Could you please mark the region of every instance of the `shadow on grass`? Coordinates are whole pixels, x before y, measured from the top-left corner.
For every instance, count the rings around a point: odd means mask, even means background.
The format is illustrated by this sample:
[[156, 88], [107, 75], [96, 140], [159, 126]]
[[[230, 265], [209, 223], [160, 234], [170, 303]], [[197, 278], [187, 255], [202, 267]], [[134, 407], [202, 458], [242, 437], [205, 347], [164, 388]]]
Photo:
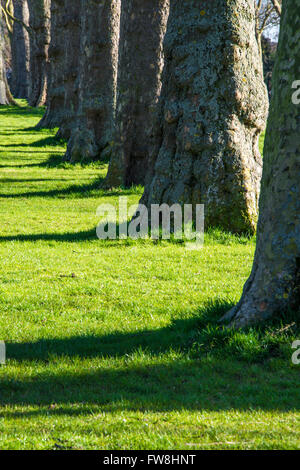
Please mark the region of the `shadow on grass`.
[[45, 198], [74, 198], [79, 199], [93, 197], [103, 197], [124, 196], [128, 196], [136, 194], [139, 195], [140, 191], [138, 188], [134, 187], [126, 189], [122, 188], [116, 188], [112, 190], [104, 190], [100, 188], [104, 178], [99, 177], [91, 183], [79, 185], [71, 185], [66, 188], [62, 189], [56, 189], [48, 191], [30, 191], [19, 193], [10, 194], [4, 193], [0, 193], [0, 198], [7, 199], [32, 198], [34, 197]]
[[[47, 160], [36, 163], [27, 163], [12, 165], [6, 165], [0, 164], [0, 168], [28, 168], [33, 167], [48, 168], [52, 168], [59, 167], [64, 165], [63, 156], [64, 158], [63, 154], [59, 153], [60, 154], [51, 155]], [[45, 153], [44, 151], [40, 151], [39, 153]], [[27, 152], [29, 153], [33, 153], [33, 152]], [[18, 152], [16, 153], [20, 153], [22, 152]], [[34, 153], [38, 153], [39, 152], [35, 152]]]
[[[37, 117], [42, 118], [46, 109], [43, 107], [38, 108], [34, 108], [27, 106], [0, 106], [0, 115], [3, 116], [10, 116], [14, 115], [17, 117], [22, 117], [26, 116]], [[30, 128], [26, 129], [22, 128], [22, 131], [32, 129]], [[15, 130], [18, 131], [18, 129]], [[32, 130], [34, 129], [33, 127]]]
[[28, 143], [14, 144], [6, 144], [1, 146], [6, 148], [25, 147], [31, 147], [35, 148], [36, 147], [57, 146], [61, 146], [65, 144], [65, 141], [58, 139], [54, 136], [50, 136], [39, 140]]
[[31, 178], [7, 178], [3, 177], [5, 178], [0, 178], [0, 183], [29, 183], [49, 182], [62, 182], [62, 179], [60, 178], [35, 178], [37, 179]]
[[[48, 233], [26, 234], [8, 235], [0, 236], [0, 243], [20, 241], [19, 242], [55, 241], [56, 242], [73, 242], [75, 243], [89, 241], [95, 241], [101, 244], [101, 248], [117, 247], [121, 248], [139, 245], [152, 244], [158, 245], [162, 244], [166, 246], [170, 244], [184, 245], [185, 240], [177, 240], [173, 238], [169, 240], [159, 240], [145, 239], [141, 238], [136, 240], [129, 237], [126, 239], [98, 239], [96, 231], [96, 227], [89, 230], [76, 232], [56, 233]], [[116, 229], [118, 230], [119, 225], [117, 223]], [[106, 226], [104, 223], [104, 228], [106, 231]]]
[[39, 197], [46, 198], [57, 198], [69, 196], [69, 197], [84, 198], [88, 197], [95, 196], [94, 192], [99, 190], [103, 178], [99, 178], [91, 183], [85, 184], [71, 185], [66, 188], [62, 189], [56, 189], [48, 191], [29, 191], [21, 193], [16, 193], [10, 194], [0, 193], [0, 198], [8, 199], [25, 198]]
[[96, 232], [96, 228], [90, 230], [77, 232], [57, 233], [49, 233], [27, 234], [22, 234], [7, 236], [0, 236], [0, 243], [7, 242], [15, 241], [26, 242], [49, 241], [64, 242], [79, 242], [97, 240]]
[[[35, 375], [33, 371], [24, 381], [13, 377], [6, 379], [2, 374], [1, 387], [1, 405], [31, 405], [48, 406], [52, 414], [78, 414], [80, 407], [72, 410], [72, 404], [83, 406], [79, 413], [91, 413], [91, 406], [103, 406], [112, 410], [144, 410], [161, 411], [190, 409], [188, 410], [258, 409], [286, 411], [300, 409], [300, 396], [297, 392], [299, 381], [298, 371], [283, 367], [278, 371], [268, 367], [268, 356], [262, 361], [261, 356], [251, 361], [241, 361], [238, 353], [240, 349], [231, 350], [231, 356], [222, 353], [221, 347], [216, 355], [209, 353], [210, 342], [213, 336], [222, 335], [227, 338], [227, 345], [231, 345], [236, 333], [216, 326], [217, 319], [232, 306], [229, 302], [220, 301], [200, 309], [195, 318], [175, 321], [168, 327], [152, 330], [145, 330], [132, 333], [118, 333], [100, 336], [89, 336], [42, 340], [30, 343], [7, 343], [7, 358], [16, 361], [32, 361], [38, 368], [40, 363], [49, 366]], [[201, 354], [193, 354], [193, 346], [198, 339], [199, 334], [203, 336], [199, 346], [205, 346]], [[101, 363], [90, 363], [84, 361], [91, 358], [103, 359]], [[56, 410], [53, 406], [68, 405], [66, 409]], [[42, 413], [42, 410], [28, 411], [28, 415]], [[121, 360], [115, 368], [112, 361], [117, 358]], [[27, 416], [27, 411], [19, 413], [23, 416]], [[10, 415], [15, 413], [9, 410]]]
[[[144, 330], [131, 333], [115, 333], [104, 336], [88, 336], [84, 337], [78, 336], [69, 338], [57, 339], [47, 339], [32, 343], [7, 343], [7, 353], [9, 358], [21, 361], [51, 361], [51, 357], [77, 357], [92, 358], [99, 357], [103, 358], [120, 357], [128, 355], [141, 348], [149, 353], [156, 355], [174, 349], [185, 349], [189, 333], [197, 328], [199, 324], [199, 319], [193, 318], [182, 320], [175, 320], [172, 325], [165, 328], [152, 330]], [[220, 305], [215, 307], [215, 312], [225, 311], [231, 304], [223, 304], [220, 309]]]

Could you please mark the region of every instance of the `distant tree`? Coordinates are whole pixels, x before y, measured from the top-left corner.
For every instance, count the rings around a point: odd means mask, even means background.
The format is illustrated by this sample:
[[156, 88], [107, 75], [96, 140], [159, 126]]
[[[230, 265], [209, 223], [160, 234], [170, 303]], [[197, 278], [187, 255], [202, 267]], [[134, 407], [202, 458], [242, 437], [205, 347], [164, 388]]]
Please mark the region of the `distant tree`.
[[5, 36], [4, 32], [5, 18], [5, 14], [0, 1], [0, 105], [4, 105], [13, 104], [14, 102], [13, 98], [10, 92], [7, 80], [6, 72], [5, 57]]
[[50, 15], [51, 19], [50, 26], [50, 42], [47, 55], [48, 68], [47, 70], [48, 74], [47, 79], [48, 83], [47, 96], [47, 107], [44, 115], [37, 128], [45, 127], [50, 128], [58, 127], [61, 123], [63, 108], [64, 91], [63, 86], [63, 79], [65, 66], [64, 61], [65, 30], [64, 25], [65, 6], [67, 0], [51, 0], [51, 4]]
[[28, 98], [29, 86], [29, 69], [30, 65], [29, 58], [30, 53], [29, 44], [29, 34], [23, 25], [23, 23], [29, 26], [29, 13], [27, 0], [13, 0], [13, 13], [14, 17], [22, 21], [13, 21], [11, 37], [11, 53], [12, 59], [11, 66], [12, 70], [11, 85], [11, 90], [15, 98]]
[[79, 65], [81, 6], [81, 0], [52, 0], [51, 5], [51, 39], [49, 49], [48, 99], [47, 100], [47, 108], [42, 120], [38, 123], [37, 128], [47, 127], [50, 128], [59, 127], [59, 136], [68, 139], [78, 105], [78, 81]]
[[259, 47], [260, 52], [262, 55], [262, 41], [263, 33], [268, 29], [272, 27], [278, 27], [280, 23], [281, 6], [282, 0], [254, 0], [255, 8], [255, 25], [256, 35]]
[[164, 62], [163, 57], [163, 43], [169, 11], [169, 0], [123, 0], [122, 5], [118, 77], [118, 91], [116, 113], [116, 125], [111, 152], [111, 158], [108, 173], [105, 184], [110, 187], [119, 185], [130, 186], [134, 184], [144, 184], [150, 158], [151, 147], [153, 136], [153, 123], [158, 111], [157, 107], [161, 88], [161, 76]]
[[105, 0], [98, 2], [91, 0], [81, 0], [80, 49], [78, 53], [80, 57], [78, 79], [78, 106], [76, 117], [70, 122], [71, 126], [70, 132], [71, 136], [67, 148], [66, 159], [72, 162], [94, 160], [101, 158], [102, 153], [108, 149], [113, 137], [116, 91], [120, 13], [120, 0]]
[[283, 0], [282, 20], [274, 76], [273, 90], [264, 151], [264, 163], [260, 204], [260, 213], [258, 225], [256, 254], [251, 274], [245, 285], [241, 301], [223, 318], [231, 321], [237, 327], [242, 327], [269, 319], [293, 310], [300, 313], [300, 149], [300, 109], [299, 90], [294, 86], [298, 84], [300, 73], [300, 59], [299, 42], [296, 37], [299, 33], [299, 16], [300, 0]]
[[30, 70], [29, 93], [28, 101], [31, 106], [40, 106], [45, 104], [47, 96], [48, 70], [48, 51], [50, 40], [50, 0], [31, 0], [28, 2], [29, 12], [29, 22], [32, 33], [30, 36]]
[[65, 3], [65, 11], [63, 28], [65, 32], [64, 43], [64, 53], [63, 88], [63, 93], [62, 114], [58, 133], [58, 137], [68, 140], [70, 138], [71, 132], [78, 108], [79, 96], [79, 70], [80, 52], [81, 18], [81, 0], [67, 0]]
[[277, 47], [277, 44], [273, 42], [268, 38], [263, 35], [262, 38], [262, 54], [263, 62], [264, 76], [265, 82], [268, 88], [269, 96], [271, 96], [273, 71], [275, 63]]
[[272, 3], [279, 17], [280, 15], [281, 17], [282, 9], [282, 0], [271, 0]]

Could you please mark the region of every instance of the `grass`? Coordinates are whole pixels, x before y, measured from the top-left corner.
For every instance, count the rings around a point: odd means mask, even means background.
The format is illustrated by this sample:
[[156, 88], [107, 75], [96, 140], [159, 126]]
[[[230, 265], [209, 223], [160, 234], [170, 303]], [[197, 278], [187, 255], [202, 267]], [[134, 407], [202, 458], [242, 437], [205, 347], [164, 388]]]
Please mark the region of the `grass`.
[[103, 202], [116, 204], [120, 195], [127, 195], [132, 203], [138, 202], [142, 189], [102, 191], [100, 185], [108, 164], [100, 163], [83, 167], [61, 163], [65, 145], [54, 138], [54, 131], [33, 129], [43, 113], [39, 109], [1, 107], [0, 112], [0, 258], [0, 338], [7, 343], [7, 365], [0, 368], [0, 449], [299, 449], [300, 435], [299, 366], [291, 364], [292, 341], [300, 337], [299, 325], [292, 317], [285, 320], [285, 329], [280, 321], [264, 328], [239, 332], [224, 329], [217, 322], [218, 318], [239, 299], [243, 285], [250, 271], [256, 240], [209, 229], [202, 251], [189, 250], [179, 243], [143, 241], [99, 241], [95, 236], [96, 208]]

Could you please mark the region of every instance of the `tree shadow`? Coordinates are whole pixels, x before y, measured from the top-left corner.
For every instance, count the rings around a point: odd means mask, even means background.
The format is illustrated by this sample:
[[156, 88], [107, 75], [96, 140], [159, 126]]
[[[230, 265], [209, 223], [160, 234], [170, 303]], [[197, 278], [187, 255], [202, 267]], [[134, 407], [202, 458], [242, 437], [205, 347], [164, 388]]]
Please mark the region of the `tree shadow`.
[[[94, 228], [77, 232], [53, 233], [42, 233], [7, 235], [0, 236], [0, 243], [13, 242], [17, 241], [22, 242], [52, 241], [57, 242], [71, 242], [76, 243], [88, 241], [93, 241], [101, 243], [101, 248], [111, 248], [109, 247], [122, 248], [128, 247], [139, 244], [143, 245], [151, 243], [157, 245], [162, 243], [165, 245], [185, 245], [185, 239], [177, 240], [173, 238], [166, 240], [156, 240], [144, 238], [133, 239], [129, 237], [126, 239], [121, 239], [117, 237], [116, 239], [99, 239], [96, 232], [96, 226]], [[116, 223], [116, 232], [118, 233], [120, 225]], [[104, 222], [103, 227], [106, 231], [106, 225]]]
[[[149, 330], [143, 330], [132, 333], [128, 333], [118, 332], [102, 336], [76, 336], [68, 338], [58, 339], [42, 339], [36, 342], [22, 343], [7, 343], [7, 353], [9, 358], [21, 361], [44, 361], [48, 362], [52, 356], [59, 357], [78, 357], [93, 358], [97, 357], [106, 358], [112, 357], [116, 358], [128, 355], [140, 348], [156, 355], [170, 350], [183, 348], [186, 344], [188, 333], [199, 326], [199, 319], [194, 318], [190, 319], [181, 319], [173, 321], [171, 325], [165, 328]], [[215, 312], [226, 311], [230, 304], [224, 303], [215, 307]]]
[[100, 178], [95, 181], [91, 183], [87, 184], [80, 185], [72, 185], [62, 189], [56, 189], [48, 191], [30, 191], [19, 193], [8, 194], [4, 193], [0, 193], [0, 198], [7, 199], [30, 198], [36, 197], [51, 198], [57, 198], [66, 196], [80, 198], [85, 198], [91, 196], [91, 192], [98, 190], [101, 183], [101, 179]]
[[[0, 168], [20, 168], [18, 169], [25, 168], [49, 168], [64, 167], [64, 163], [63, 159], [64, 155], [58, 152], [59, 153], [55, 154], [52, 153], [48, 159], [41, 162], [33, 163], [26, 163], [11, 165], [6, 165], [0, 164]], [[40, 153], [44, 153], [46, 152], [42, 151]], [[39, 152], [36, 151], [33, 153], [37, 153]], [[32, 153], [33, 152], [28, 152], [28, 153]], [[20, 153], [22, 152], [18, 152], [16, 153]]]
[[20, 234], [5, 236], [0, 236], [0, 243], [10, 242], [14, 241], [25, 242], [50, 241], [63, 242], [79, 242], [97, 240], [96, 229], [97, 228], [89, 230], [76, 232], [58, 233], [48, 233], [26, 234]]
[[[29, 143], [11, 144], [6, 144], [2, 145], [2, 147], [7, 148], [24, 147], [23, 148], [31, 147], [35, 148], [36, 147], [46, 147], [50, 146], [51, 147], [60, 146], [60, 147], [65, 144], [65, 141], [59, 139], [55, 136], [49, 136]], [[26, 129], [29, 130], [31, 129]]]
[[9, 178], [3, 177], [5, 178], [0, 178], [0, 183], [30, 183], [49, 182], [60, 182], [63, 180], [60, 178]]
[[[32, 361], [40, 370], [36, 373], [31, 373], [24, 379], [1, 377], [1, 405], [36, 405], [49, 407], [52, 414], [63, 414], [72, 415], [90, 413], [92, 408], [102, 406], [108, 411], [127, 410], [145, 410], [161, 412], [176, 410], [211, 410], [215, 411], [235, 409], [242, 410], [256, 409], [288, 411], [300, 409], [300, 395], [296, 392], [299, 384], [296, 380], [297, 371], [288, 370], [283, 378], [282, 371], [277, 373], [262, 363], [260, 369], [246, 362], [214, 356], [195, 358], [188, 353], [196, 333], [203, 328], [205, 315], [210, 315], [212, 323], [233, 305], [226, 302], [220, 302], [198, 311], [198, 317], [182, 320], [176, 320], [168, 327], [152, 330], [144, 330], [133, 333], [118, 333], [100, 336], [81, 336], [59, 339], [46, 339], [30, 343], [7, 343], [7, 355], [10, 360], [21, 362]], [[44, 411], [40, 409], [19, 412], [9, 411], [9, 415], [36, 415]], [[175, 350], [181, 353], [172, 361], [172, 354], [164, 355]], [[84, 362], [90, 358], [99, 358], [102, 362]], [[115, 368], [113, 362], [117, 357], [120, 361]], [[61, 405], [68, 405], [64, 408], [55, 410]], [[65, 360], [68, 366], [61, 366]], [[50, 367], [39, 368], [43, 364]]]
[[40, 107], [36, 108], [37, 107], [23, 106], [12, 106], [14, 105], [6, 106], [2, 106], [4, 105], [0, 106], [0, 114], [3, 115], [8, 115], [12, 114], [21, 115], [26, 115], [41, 116], [45, 113], [45, 109], [44, 107]]
[[[95, 196], [95, 191], [101, 191], [100, 188], [101, 182], [104, 178], [99, 177], [91, 183], [85, 184], [81, 184], [71, 185], [65, 188], [61, 189], [55, 189], [48, 191], [25, 191], [27, 192], [9, 194], [5, 193], [0, 193], [0, 198], [7, 199], [30, 198], [36, 197], [49, 198], [60, 198], [69, 196], [70, 197], [82, 198], [93, 197]], [[113, 192], [104, 195], [117, 195], [118, 193], [113, 194]]]

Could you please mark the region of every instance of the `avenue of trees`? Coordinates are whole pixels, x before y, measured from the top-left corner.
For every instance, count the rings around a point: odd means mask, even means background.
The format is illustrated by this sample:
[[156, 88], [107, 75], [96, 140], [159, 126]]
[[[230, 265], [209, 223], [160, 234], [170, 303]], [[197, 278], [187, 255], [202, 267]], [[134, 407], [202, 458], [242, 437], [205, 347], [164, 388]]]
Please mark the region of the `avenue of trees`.
[[[206, 225], [238, 233], [255, 233], [258, 220], [256, 253], [252, 273], [245, 286], [241, 302], [225, 317], [239, 326], [267, 319], [281, 312], [300, 306], [300, 120], [299, 105], [292, 102], [293, 83], [300, 78], [300, 0], [188, 0], [12, 0], [3, 2], [0, 15], [0, 105], [12, 103], [13, 99], [8, 86], [4, 63], [4, 52], [8, 36], [10, 40], [12, 75], [10, 85], [14, 98], [26, 98], [31, 106], [46, 105], [46, 111], [38, 127], [59, 127], [58, 136], [67, 140], [66, 160], [73, 163], [100, 160], [109, 161], [108, 174], [103, 184], [107, 188], [140, 184], [145, 187], [141, 202], [149, 207], [153, 204], [205, 204]], [[275, 69], [273, 73], [270, 113], [268, 92], [264, 79], [262, 54], [266, 46], [262, 33], [267, 26], [278, 24], [281, 15], [281, 28]], [[268, 120], [263, 162], [259, 150], [259, 138]]]

